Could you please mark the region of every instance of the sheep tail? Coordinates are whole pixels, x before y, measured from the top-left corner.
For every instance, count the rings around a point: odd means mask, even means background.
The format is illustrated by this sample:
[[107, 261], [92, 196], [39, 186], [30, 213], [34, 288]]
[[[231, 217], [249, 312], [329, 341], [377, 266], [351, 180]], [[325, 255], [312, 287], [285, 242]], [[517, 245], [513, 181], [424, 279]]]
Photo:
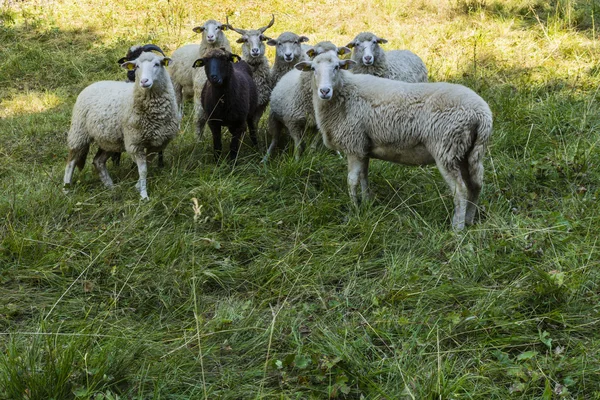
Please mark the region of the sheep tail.
[[[487, 143], [492, 131], [492, 123], [491, 118], [484, 118], [478, 119], [471, 129], [471, 143], [465, 155], [465, 157], [467, 164], [465, 169], [468, 170], [468, 178], [465, 180], [470, 189], [478, 192], [481, 188], [483, 181], [483, 172], [484, 174], [483, 159]], [[466, 178], [464, 172], [467, 172], [463, 170], [463, 177]]]

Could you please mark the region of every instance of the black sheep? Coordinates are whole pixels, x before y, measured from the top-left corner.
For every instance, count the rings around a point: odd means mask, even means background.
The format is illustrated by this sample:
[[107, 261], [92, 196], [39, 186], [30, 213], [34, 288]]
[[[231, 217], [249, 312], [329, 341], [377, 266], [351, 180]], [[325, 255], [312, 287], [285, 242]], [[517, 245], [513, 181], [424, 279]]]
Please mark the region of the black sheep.
[[[142, 46], [138, 45], [131, 46], [127, 52], [125, 57], [120, 58], [117, 62], [120, 65], [127, 61], [131, 61], [135, 60], [144, 52], [156, 51], [160, 53], [165, 57], [167, 56], [164, 53], [161, 48], [156, 45], [152, 44], [147, 44]], [[117, 152], [110, 152], [110, 157], [112, 161], [116, 165], [120, 165], [120, 158], [121, 154]], [[127, 82], [135, 83], [135, 69], [131, 70], [127, 70]], [[158, 154], [158, 166], [163, 168], [164, 164], [163, 153], [161, 150]], [[102, 152], [99, 148], [97, 155]]]
[[204, 67], [207, 79], [201, 94], [201, 103], [207, 117], [207, 122], [212, 133], [215, 158], [219, 158], [222, 150], [221, 135], [221, 127], [226, 126], [232, 134], [229, 157], [232, 161], [236, 159], [241, 139], [248, 126], [253, 144], [257, 147], [256, 128], [254, 117], [256, 112], [258, 99], [257, 89], [252, 77], [252, 73], [248, 64], [237, 55], [231, 53], [223, 48], [208, 51], [203, 58], [198, 59], [194, 62], [193, 67]]

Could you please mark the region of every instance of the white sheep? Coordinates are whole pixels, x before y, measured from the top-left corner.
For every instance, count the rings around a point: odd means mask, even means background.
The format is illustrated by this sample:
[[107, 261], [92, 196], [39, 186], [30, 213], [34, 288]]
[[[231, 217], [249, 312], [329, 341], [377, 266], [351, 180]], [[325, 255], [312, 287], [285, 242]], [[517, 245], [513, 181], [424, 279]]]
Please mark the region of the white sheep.
[[272, 40], [263, 33], [274, 24], [274, 14], [268, 25], [257, 29], [247, 30], [235, 28], [229, 23], [228, 28], [242, 35], [236, 42], [242, 44], [242, 59], [249, 65], [252, 72], [252, 76], [258, 91], [258, 104], [254, 120], [254, 126], [258, 126], [258, 123], [269, 103], [271, 93], [273, 86], [271, 79], [271, 72], [269, 62], [265, 55], [265, 41]]
[[484, 170], [482, 160], [492, 129], [492, 114], [486, 102], [472, 90], [461, 85], [445, 83], [406, 83], [362, 74], [356, 75], [344, 70], [350, 68], [355, 62], [351, 60], [341, 60], [334, 54], [327, 52], [310, 61], [302, 61], [295, 67], [304, 71], [313, 71], [313, 103], [316, 120], [326, 146], [346, 154], [348, 162], [348, 185], [351, 198], [357, 204], [357, 188], [360, 183], [363, 201], [368, 199], [368, 166], [370, 157], [410, 165], [422, 165], [435, 163], [454, 195], [455, 211], [452, 224], [454, 229], [460, 230], [474, 222], [478, 198], [482, 187]]
[[[304, 140], [305, 132], [316, 130], [316, 125], [312, 99], [311, 76], [294, 69], [284, 75], [279, 81], [273, 90], [271, 96], [271, 103], [268, 122], [270, 135], [272, 140], [263, 161], [266, 161], [278, 146], [283, 128], [287, 129], [295, 144], [295, 157], [298, 161], [305, 148]], [[340, 55], [346, 54], [351, 51], [345, 47], [338, 47], [328, 41], [318, 43], [307, 52], [308, 57], [312, 58], [327, 51], [331, 51]]]
[[345, 45], [353, 50], [351, 59], [357, 63], [352, 69], [353, 74], [367, 74], [390, 79], [415, 83], [428, 81], [428, 74], [426, 66], [420, 58], [415, 54], [408, 50], [400, 50], [384, 51], [378, 44], [387, 43], [387, 39], [379, 38], [371, 32], [361, 32], [351, 42]]
[[267, 44], [276, 48], [276, 54], [274, 63], [271, 72], [271, 80], [273, 85], [277, 84], [277, 83], [282, 76], [294, 68], [294, 65], [300, 61], [307, 59], [302, 48], [302, 43], [307, 42], [309, 39], [305, 36], [300, 36], [291, 32], [284, 32], [276, 39], [271, 39], [267, 41]]
[[[194, 32], [203, 34], [200, 44], [190, 44], [182, 46], [173, 52], [171, 56], [172, 61], [169, 65], [169, 72], [173, 82], [177, 103], [182, 111], [184, 101], [194, 96], [194, 75], [197, 71], [191, 67], [196, 59], [200, 58], [208, 50], [216, 48], [224, 47], [230, 52], [232, 47], [222, 31], [227, 30], [227, 25], [214, 20], [208, 20], [202, 25], [193, 28]], [[200, 91], [205, 80], [200, 75], [201, 83], [199, 81]]]
[[127, 151], [131, 154], [138, 167], [139, 180], [136, 186], [143, 200], [148, 198], [146, 186], [147, 167], [146, 154], [160, 152], [177, 135], [180, 119], [172, 83], [168, 73], [165, 68], [170, 59], [146, 51], [136, 60], [123, 63], [122, 67], [136, 70], [136, 80], [134, 84], [114, 81], [102, 81], [91, 84], [80, 93], [74, 105], [71, 126], [67, 139], [69, 153], [64, 178], [65, 188], [70, 185], [75, 167], [83, 168], [91, 142], [95, 142], [100, 149], [94, 158], [93, 163], [104, 185], [110, 188], [114, 185], [106, 168], [106, 162], [111, 153]]

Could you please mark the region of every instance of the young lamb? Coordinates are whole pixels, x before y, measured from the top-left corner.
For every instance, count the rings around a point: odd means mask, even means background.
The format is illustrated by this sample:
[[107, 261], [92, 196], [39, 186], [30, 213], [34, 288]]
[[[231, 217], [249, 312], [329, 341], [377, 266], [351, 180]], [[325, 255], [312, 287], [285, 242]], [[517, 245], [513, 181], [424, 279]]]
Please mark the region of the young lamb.
[[75, 166], [83, 168], [91, 142], [95, 142], [100, 149], [94, 158], [93, 163], [104, 185], [110, 188], [114, 185], [106, 168], [106, 162], [111, 153], [126, 151], [130, 153], [138, 166], [139, 180], [136, 186], [143, 200], [148, 198], [146, 185], [147, 167], [147, 154], [163, 150], [169, 142], [177, 135], [180, 117], [171, 80], [165, 68], [170, 59], [146, 51], [137, 60], [124, 62], [121, 66], [129, 70], [136, 70], [136, 82], [132, 84], [126, 82], [102, 81], [91, 84], [80, 93], [74, 106], [71, 126], [67, 139], [69, 153], [64, 178], [65, 187], [70, 185]]
[[[124, 57], [121, 58], [116, 62], [120, 65], [128, 61], [132, 61], [136, 59], [144, 52], [157, 51], [162, 55], [166, 57], [164, 53], [161, 48], [156, 45], [152, 44], [148, 44], [144, 45], [135, 45], [131, 46]], [[127, 82], [135, 83], [135, 69], [127, 71]], [[115, 165], [120, 165], [120, 153], [112, 153], [110, 157]], [[159, 167], [164, 167], [164, 162], [163, 153], [161, 150], [158, 154], [158, 163]], [[98, 152], [102, 151], [99, 148]]]
[[363, 201], [368, 199], [368, 167], [370, 157], [410, 165], [436, 164], [454, 196], [455, 211], [452, 224], [454, 229], [460, 230], [474, 222], [478, 199], [483, 183], [483, 158], [486, 146], [492, 131], [492, 114], [486, 102], [473, 91], [461, 85], [445, 83], [404, 83], [362, 74], [352, 74], [345, 70], [355, 63], [351, 60], [339, 60], [333, 53], [329, 52], [318, 56], [312, 61], [301, 62], [295, 67], [304, 71], [313, 71], [313, 103], [316, 120], [326, 146], [346, 153], [348, 161], [348, 187], [353, 202], [357, 204], [357, 188], [360, 183]]
[[221, 127], [226, 125], [232, 136], [229, 155], [231, 160], [236, 160], [240, 142], [248, 126], [254, 146], [258, 145], [256, 137], [256, 127], [254, 123], [254, 116], [256, 112], [258, 96], [256, 86], [252, 78], [252, 72], [247, 63], [238, 56], [224, 49], [213, 49], [194, 62], [194, 68], [203, 67], [208, 79], [203, 89], [201, 98], [202, 106], [206, 111], [208, 125], [213, 135], [213, 146], [216, 160], [220, 157], [222, 148], [221, 137]]
[[[266, 161], [278, 146], [283, 128], [287, 129], [295, 144], [295, 157], [298, 161], [305, 148], [304, 138], [306, 131], [314, 131], [316, 127], [312, 98], [311, 79], [310, 74], [304, 74], [294, 68], [284, 75], [279, 81], [273, 90], [271, 96], [271, 103], [269, 115], [269, 131], [272, 139], [271, 143], [263, 160]], [[347, 47], [338, 47], [328, 41], [324, 41], [317, 44], [306, 53], [311, 58], [329, 51], [341, 55], [351, 53]]]
[[[195, 71], [192, 66], [196, 59], [203, 56], [208, 50], [216, 48], [224, 47], [231, 52], [231, 46], [223, 31], [227, 30], [227, 25], [214, 20], [208, 20], [202, 25], [193, 28], [194, 32], [203, 34], [200, 44], [189, 44], [181, 47], [174, 51], [171, 57], [172, 61], [169, 65], [169, 71], [173, 82], [177, 103], [182, 111], [184, 101], [194, 96], [194, 75]], [[200, 92], [206, 78], [200, 75], [198, 84]]]
[[276, 47], [276, 54], [274, 63], [271, 72], [271, 81], [273, 85], [277, 84], [283, 75], [293, 69], [296, 63], [305, 59], [305, 54], [302, 50], [302, 43], [307, 42], [309, 39], [305, 36], [298, 36], [297, 34], [290, 32], [284, 32], [276, 39], [269, 39], [267, 42], [268, 45]]
[[273, 86], [271, 82], [270, 69], [269, 61], [265, 56], [265, 45], [263, 42], [271, 39], [263, 33], [274, 24], [274, 14], [268, 25], [254, 30], [248, 30], [238, 29], [228, 24], [228, 28], [242, 35], [236, 42], [242, 44], [242, 58], [250, 67], [252, 71], [252, 76], [258, 91], [258, 104], [256, 114], [254, 118], [254, 125], [258, 127], [258, 123], [268, 104]]
[[384, 51], [378, 44], [387, 43], [386, 39], [380, 38], [369, 32], [362, 32], [355, 37], [351, 42], [346, 46], [354, 50], [351, 59], [357, 63], [352, 69], [353, 74], [367, 74], [390, 79], [415, 83], [428, 81], [428, 74], [426, 66], [420, 58], [409, 50], [402, 50]]

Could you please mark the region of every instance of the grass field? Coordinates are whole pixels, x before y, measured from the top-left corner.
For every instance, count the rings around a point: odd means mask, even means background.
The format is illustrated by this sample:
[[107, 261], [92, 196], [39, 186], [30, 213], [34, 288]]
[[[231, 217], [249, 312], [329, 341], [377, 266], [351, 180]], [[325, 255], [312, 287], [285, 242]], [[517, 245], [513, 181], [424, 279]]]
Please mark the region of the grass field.
[[[259, 2], [164, 0], [154, 2], [93, 0], [3, 1], [0, 16], [0, 399], [600, 399], [600, 207], [599, 96], [600, 54], [596, 16], [600, 9], [598, 0], [463, 0], [283, 1]], [[70, 193], [62, 193], [67, 131], [75, 98], [84, 87], [97, 80], [126, 78], [116, 62], [132, 43], [154, 42], [170, 53], [180, 45], [200, 41], [191, 28], [211, 17], [245, 29], [266, 25], [274, 12], [276, 24], [266, 33], [273, 37], [288, 30], [308, 36], [311, 44], [324, 39], [344, 46], [360, 31], [369, 30], [389, 40], [386, 49], [409, 48], [422, 57], [429, 69], [431, 81], [455, 81], [476, 90], [489, 104], [494, 114], [494, 131], [485, 162], [486, 172], [479, 223], [458, 234], [451, 230], [452, 197], [436, 167], [414, 168], [373, 160], [370, 173], [374, 201], [358, 209], [352, 208], [346, 190], [346, 162], [330, 151], [317, 148], [296, 162], [289, 147], [265, 165], [260, 163], [269, 141], [264, 117], [260, 129], [260, 150], [245, 144], [238, 165], [215, 164], [208, 133], [200, 143], [194, 138], [190, 104], [186, 106], [181, 135], [165, 150], [166, 168], [149, 167], [149, 202], [141, 202], [134, 186], [138, 176], [127, 155], [119, 166], [108, 165], [117, 187], [106, 191], [88, 162]], [[237, 33], [225, 32], [235, 48]]]

